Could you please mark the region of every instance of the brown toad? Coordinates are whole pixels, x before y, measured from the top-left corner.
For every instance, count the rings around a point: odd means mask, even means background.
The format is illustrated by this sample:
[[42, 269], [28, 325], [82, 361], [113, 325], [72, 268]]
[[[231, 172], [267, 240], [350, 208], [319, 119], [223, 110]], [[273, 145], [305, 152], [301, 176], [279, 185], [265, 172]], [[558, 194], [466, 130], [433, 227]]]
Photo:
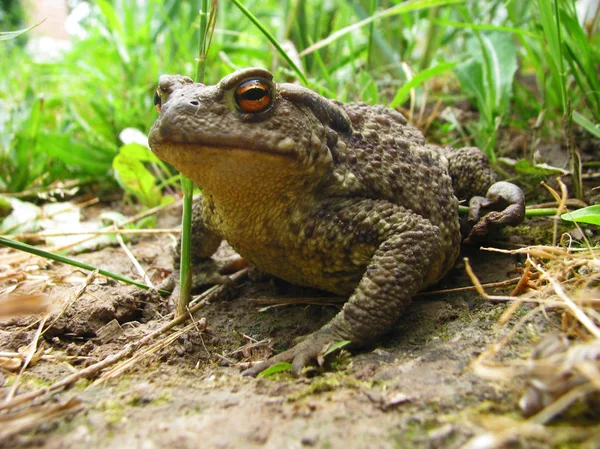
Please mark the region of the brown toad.
[[[484, 194], [495, 179], [484, 155], [477, 148], [445, 149], [427, 144], [422, 134], [397, 111], [381, 106], [346, 104], [324, 98], [300, 85], [273, 82], [271, 72], [253, 67], [232, 73], [214, 86], [194, 84], [189, 77], [162, 75], [155, 100], [160, 113], [148, 137], [153, 151], [199, 185], [203, 196], [194, 209], [193, 250], [196, 262], [210, 258], [224, 238], [244, 258], [260, 270], [296, 284], [314, 287], [350, 297], [341, 312], [329, 323], [288, 350], [245, 372], [253, 376], [277, 361], [292, 361], [295, 374], [320, 355], [326, 346], [345, 339], [357, 344], [370, 341], [391, 327], [417, 292], [437, 282], [452, 266], [458, 254], [461, 240], [457, 200]], [[492, 223], [520, 223], [524, 212], [523, 195], [515, 185], [500, 182], [490, 189], [492, 201], [477, 196], [470, 207], [477, 220], [480, 209], [500, 204], [501, 212], [491, 212], [483, 219], [483, 228]]]

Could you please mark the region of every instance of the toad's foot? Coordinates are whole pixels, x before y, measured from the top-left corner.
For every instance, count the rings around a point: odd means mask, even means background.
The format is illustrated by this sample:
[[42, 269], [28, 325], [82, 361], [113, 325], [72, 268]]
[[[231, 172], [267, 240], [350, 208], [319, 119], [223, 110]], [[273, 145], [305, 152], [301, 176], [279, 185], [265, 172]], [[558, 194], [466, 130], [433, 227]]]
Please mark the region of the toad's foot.
[[303, 368], [317, 362], [321, 365], [323, 360], [323, 355], [333, 344], [343, 340], [343, 338], [334, 334], [331, 329], [326, 326], [318, 331], [308, 335], [299, 343], [290, 349], [274, 356], [244, 371], [241, 375], [254, 377], [275, 364], [281, 362], [287, 362], [292, 363], [292, 374], [297, 377], [302, 373]]
[[[521, 189], [512, 183], [502, 181], [494, 184], [487, 191], [486, 197], [476, 196], [470, 199], [469, 208], [468, 225], [473, 226], [464, 242], [469, 242], [487, 234], [491, 228], [507, 225], [513, 226], [523, 222], [525, 214], [525, 200], [524, 195]], [[482, 216], [486, 211], [490, 212]]]
[[[389, 329], [410, 302], [413, 295], [426, 286], [436, 281], [445, 270], [447, 257], [454, 259], [454, 248], [447, 248], [441, 245], [439, 240], [440, 228], [431, 224], [428, 220], [410, 211], [383, 201], [364, 200], [341, 209], [345, 216], [361, 215], [372, 224], [376, 223], [381, 232], [377, 248], [366, 267], [358, 284], [342, 310], [326, 325], [286, 352], [275, 356], [243, 373], [248, 376], [254, 376], [280, 361], [291, 362], [293, 373], [299, 375], [303, 367], [316, 360], [322, 360], [322, 356], [332, 344], [346, 340], [356, 345], [368, 343]], [[333, 221], [336, 216], [332, 210]]]

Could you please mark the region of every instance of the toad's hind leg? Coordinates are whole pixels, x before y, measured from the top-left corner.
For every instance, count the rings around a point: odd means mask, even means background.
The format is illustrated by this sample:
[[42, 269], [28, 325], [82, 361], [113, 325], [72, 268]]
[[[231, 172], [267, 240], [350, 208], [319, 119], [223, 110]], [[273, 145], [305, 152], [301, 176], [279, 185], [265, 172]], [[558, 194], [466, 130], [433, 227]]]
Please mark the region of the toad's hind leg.
[[389, 329], [417, 292], [426, 286], [436, 281], [441, 276], [448, 257], [454, 257], [442, 249], [439, 239], [439, 228], [431, 224], [428, 220], [402, 208], [394, 206], [394, 213], [386, 218], [384, 224], [390, 224], [382, 238], [354, 292], [339, 314], [319, 330], [309, 335], [301, 342], [292, 348], [265, 361], [244, 372], [243, 375], [254, 376], [275, 363], [283, 361], [292, 363], [294, 375], [298, 375], [303, 367], [315, 360], [332, 344], [340, 341], [347, 340], [354, 344], [369, 342]]

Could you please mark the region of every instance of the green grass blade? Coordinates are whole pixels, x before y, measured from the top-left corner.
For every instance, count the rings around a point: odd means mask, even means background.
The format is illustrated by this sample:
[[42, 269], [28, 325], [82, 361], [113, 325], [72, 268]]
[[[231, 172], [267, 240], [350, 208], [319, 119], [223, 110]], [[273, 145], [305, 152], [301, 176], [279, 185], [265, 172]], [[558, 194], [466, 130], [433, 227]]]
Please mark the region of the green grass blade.
[[308, 80], [303, 72], [294, 62], [281, 46], [275, 38], [249, 10], [238, 0], [231, 0], [242, 12], [262, 33], [274, 46], [298, 76], [304, 85], [308, 85]]
[[463, 22], [441, 19], [432, 19], [430, 22], [444, 27], [452, 27], [462, 29], [467, 29], [485, 31], [498, 31], [517, 35], [533, 39], [540, 40], [541, 36], [540, 35], [521, 28], [517, 28], [504, 26], [485, 24], [481, 24], [469, 22]]
[[541, 22], [545, 37], [548, 44], [548, 48], [551, 59], [549, 65], [552, 75], [556, 77], [560, 88], [560, 95], [563, 114], [567, 113], [566, 77], [563, 67], [563, 63], [562, 48], [560, 36], [560, 24], [557, 23], [558, 13], [555, 17], [552, 0], [537, 0], [537, 2], [541, 18]]
[[578, 112], [574, 110], [573, 115], [573, 119], [575, 123], [582, 127], [591, 134], [597, 138], [600, 138], [600, 124], [595, 124]]
[[[193, 190], [194, 186], [193, 181], [187, 178], [182, 173], [181, 178], [181, 183], [184, 196], [182, 223], [182, 230], [180, 264], [180, 288], [177, 306], [177, 315], [180, 316], [186, 313], [191, 297], [192, 280], [191, 257], [192, 210], [193, 200]], [[206, 56], [212, 40], [218, 7], [218, 0], [212, 0], [210, 11], [208, 7], [209, 0], [201, 0], [201, 6], [199, 10], [200, 22], [198, 30], [198, 53], [196, 69], [196, 81], [203, 83], [204, 79], [206, 63]]]
[[457, 62], [451, 62], [449, 63], [441, 63], [420, 72], [415, 75], [399, 89], [395, 96], [389, 105], [390, 108], [394, 108], [404, 103], [408, 99], [411, 90], [420, 86], [428, 80], [445, 72], [455, 67]]
[[43, 19], [43, 20], [25, 29], [9, 32], [0, 32], [0, 41], [13, 39], [18, 37], [27, 32], [38, 26], [46, 20], [47, 19]]
[[[370, 17], [335, 32], [326, 38], [314, 44], [300, 52], [300, 56], [304, 56], [313, 52], [330, 44], [343, 36], [369, 24], [374, 21], [384, 18], [409, 12], [439, 6], [464, 3], [466, 0], [410, 0], [375, 14]], [[235, 3], [239, 0], [233, 0]]]
[[[48, 259], [74, 266], [85, 270], [92, 271], [97, 270], [101, 275], [136, 286], [150, 291], [151, 287], [131, 279], [93, 266], [79, 261], [56, 254], [34, 247], [24, 243], [5, 238], [0, 236], [0, 245], [4, 246], [31, 254]], [[169, 292], [162, 290], [157, 290], [161, 295], [165, 296], [169, 295]]]

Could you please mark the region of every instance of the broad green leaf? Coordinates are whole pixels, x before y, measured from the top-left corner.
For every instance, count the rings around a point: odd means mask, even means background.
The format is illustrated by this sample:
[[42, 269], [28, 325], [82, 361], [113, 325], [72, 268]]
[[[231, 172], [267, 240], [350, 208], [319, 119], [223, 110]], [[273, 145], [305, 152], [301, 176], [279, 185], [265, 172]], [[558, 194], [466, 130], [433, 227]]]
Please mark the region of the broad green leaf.
[[494, 109], [496, 114], [501, 115], [506, 112], [511, 97], [514, 75], [517, 69], [517, 55], [515, 43], [503, 33], [494, 32], [489, 34], [482, 34], [483, 50], [487, 54], [490, 65], [489, 69], [491, 73], [490, 79], [493, 85], [487, 87], [494, 91], [494, 104], [489, 106]]
[[575, 211], [562, 214], [561, 217], [563, 220], [576, 222], [579, 223], [586, 223], [595, 225], [600, 226], [600, 204], [598, 204], [579, 209]]
[[157, 163], [161, 160], [153, 153], [152, 153], [150, 149], [137, 143], [129, 143], [122, 146], [119, 151], [119, 155], [126, 157], [133, 158], [141, 161]]
[[484, 82], [483, 63], [473, 58], [471, 58], [466, 61], [454, 67], [454, 71], [458, 78], [462, 88], [471, 96], [475, 98], [476, 106], [478, 107], [480, 114], [484, 117], [486, 122], [491, 121], [491, 111], [486, 100], [486, 88]]
[[292, 365], [290, 363], [286, 362], [278, 362], [265, 370], [258, 374], [257, 378], [261, 378], [268, 377], [280, 372], [289, 371], [292, 369]]
[[138, 144], [131, 143], [121, 147], [119, 153], [113, 160], [113, 167], [116, 173], [117, 180], [122, 187], [137, 198], [147, 207], [154, 207], [160, 204], [162, 195], [156, 183], [156, 179], [146, 168], [143, 162], [156, 162], [158, 158], [148, 149]]

